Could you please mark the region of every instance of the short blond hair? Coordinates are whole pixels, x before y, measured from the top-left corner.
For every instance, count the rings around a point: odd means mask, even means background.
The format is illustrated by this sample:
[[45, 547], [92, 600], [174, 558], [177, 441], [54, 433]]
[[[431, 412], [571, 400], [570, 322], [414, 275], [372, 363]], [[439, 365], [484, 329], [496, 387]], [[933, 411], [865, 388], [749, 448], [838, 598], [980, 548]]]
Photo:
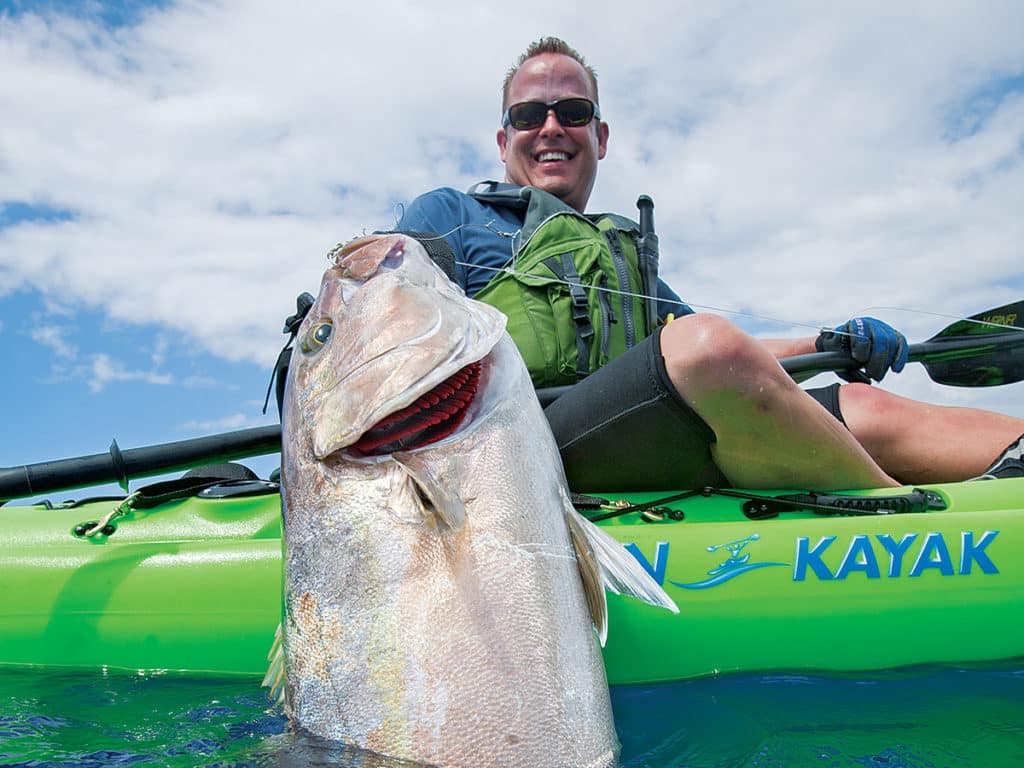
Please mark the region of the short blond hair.
[[598, 88], [596, 71], [587, 63], [582, 55], [560, 38], [549, 36], [541, 38], [530, 44], [524, 53], [520, 55], [515, 65], [508, 70], [503, 83], [502, 94], [502, 112], [507, 108], [508, 95], [513, 78], [523, 64], [529, 59], [544, 53], [549, 53], [565, 55], [578, 62], [587, 73], [593, 93], [594, 102], [598, 103]]

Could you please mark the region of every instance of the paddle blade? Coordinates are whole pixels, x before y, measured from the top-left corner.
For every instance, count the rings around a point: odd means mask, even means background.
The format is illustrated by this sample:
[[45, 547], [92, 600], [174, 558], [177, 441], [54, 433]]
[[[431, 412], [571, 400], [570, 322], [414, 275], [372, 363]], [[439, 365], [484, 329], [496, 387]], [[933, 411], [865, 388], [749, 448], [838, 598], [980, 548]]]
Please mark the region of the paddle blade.
[[922, 362], [932, 380], [946, 385], [968, 387], [985, 387], [1017, 382], [1024, 379], [1024, 301], [1019, 301], [997, 308], [988, 310], [950, 325], [922, 346], [928, 346], [937, 341], [936, 351], [929, 353]]

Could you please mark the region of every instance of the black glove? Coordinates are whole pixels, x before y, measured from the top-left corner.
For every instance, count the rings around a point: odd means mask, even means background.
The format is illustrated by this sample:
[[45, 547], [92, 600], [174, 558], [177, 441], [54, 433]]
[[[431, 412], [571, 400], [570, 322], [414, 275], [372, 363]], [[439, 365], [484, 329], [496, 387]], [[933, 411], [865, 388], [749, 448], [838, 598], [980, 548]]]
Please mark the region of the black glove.
[[871, 380], [881, 381], [889, 370], [898, 373], [904, 368], [908, 358], [908, 345], [905, 337], [889, 325], [875, 318], [866, 317], [853, 319], [831, 331], [822, 331], [816, 341], [815, 346], [818, 351], [841, 351], [850, 354], [854, 360], [862, 364], [863, 371], [855, 370], [836, 372], [840, 377], [847, 380], [867, 383]]

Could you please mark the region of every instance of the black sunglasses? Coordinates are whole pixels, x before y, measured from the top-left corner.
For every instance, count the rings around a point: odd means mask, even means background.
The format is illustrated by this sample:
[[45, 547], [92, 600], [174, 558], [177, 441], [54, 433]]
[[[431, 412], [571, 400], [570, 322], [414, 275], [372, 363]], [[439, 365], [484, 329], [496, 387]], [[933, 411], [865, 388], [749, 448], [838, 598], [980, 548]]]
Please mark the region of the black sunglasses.
[[501, 127], [505, 128], [510, 125], [517, 130], [524, 131], [538, 128], [545, 122], [549, 110], [553, 110], [560, 125], [564, 127], [578, 127], [587, 125], [594, 119], [601, 119], [598, 105], [586, 98], [574, 97], [547, 103], [536, 101], [527, 101], [511, 105], [504, 114]]

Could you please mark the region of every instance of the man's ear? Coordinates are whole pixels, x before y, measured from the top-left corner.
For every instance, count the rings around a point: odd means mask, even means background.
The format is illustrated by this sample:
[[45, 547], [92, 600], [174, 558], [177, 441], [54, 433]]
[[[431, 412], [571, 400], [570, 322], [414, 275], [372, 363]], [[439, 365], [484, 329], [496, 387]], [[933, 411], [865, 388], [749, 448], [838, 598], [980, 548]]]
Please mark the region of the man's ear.
[[503, 128], [499, 128], [496, 135], [496, 139], [500, 152], [500, 157], [503, 164], [506, 160], [507, 140], [507, 131]]
[[602, 159], [606, 156], [609, 131], [608, 124], [601, 120], [597, 128], [598, 148], [598, 159]]

